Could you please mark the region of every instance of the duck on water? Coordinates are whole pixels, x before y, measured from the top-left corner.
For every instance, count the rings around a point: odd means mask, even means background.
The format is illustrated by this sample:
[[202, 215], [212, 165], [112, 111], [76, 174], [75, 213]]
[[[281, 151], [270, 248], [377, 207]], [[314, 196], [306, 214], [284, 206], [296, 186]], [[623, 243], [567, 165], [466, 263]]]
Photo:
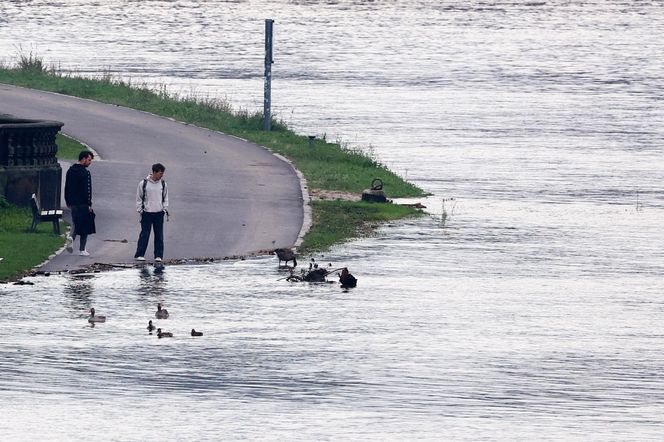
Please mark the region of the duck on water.
[[173, 333], [169, 332], [162, 332], [161, 328], [157, 328], [157, 334], [158, 338], [173, 337]]
[[155, 317], [158, 319], [167, 319], [169, 316], [169, 312], [165, 309], [162, 308], [162, 304], [160, 303], [159, 302], [157, 306], [157, 310], [155, 313]]
[[90, 317], [89, 315], [88, 322], [91, 323], [102, 323], [106, 321], [106, 316], [98, 315], [95, 314], [95, 309], [91, 308], [89, 312], [90, 312]]

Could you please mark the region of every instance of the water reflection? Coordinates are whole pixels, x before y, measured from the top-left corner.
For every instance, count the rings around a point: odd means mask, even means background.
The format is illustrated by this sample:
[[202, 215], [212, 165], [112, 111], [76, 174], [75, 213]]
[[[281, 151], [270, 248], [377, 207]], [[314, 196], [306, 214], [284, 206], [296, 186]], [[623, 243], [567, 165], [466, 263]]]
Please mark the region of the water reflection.
[[69, 309], [72, 316], [79, 317], [89, 310], [94, 304], [93, 300], [94, 288], [94, 275], [77, 275], [67, 279], [64, 285], [63, 290], [65, 304]]
[[138, 293], [140, 297], [147, 298], [151, 303], [162, 302], [167, 292], [168, 283], [165, 272], [165, 266], [163, 265], [149, 266], [144, 266], [139, 269], [139, 282]]

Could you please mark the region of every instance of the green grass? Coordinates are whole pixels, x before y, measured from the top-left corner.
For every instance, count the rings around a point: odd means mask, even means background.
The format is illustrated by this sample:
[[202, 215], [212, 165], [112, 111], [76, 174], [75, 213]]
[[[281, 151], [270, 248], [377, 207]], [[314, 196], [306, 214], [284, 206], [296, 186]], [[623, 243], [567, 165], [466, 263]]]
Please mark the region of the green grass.
[[86, 147], [74, 139], [60, 133], [56, 136], [56, 143], [58, 146], [57, 158], [61, 160], [71, 160], [78, 161], [78, 156], [80, 152], [87, 149]]
[[2, 197], [0, 203], [0, 257], [4, 258], [0, 263], [0, 281], [12, 279], [24, 275], [27, 269], [31, 269], [46, 260], [48, 256], [64, 244], [64, 236], [53, 236], [51, 223], [39, 223], [36, 233], [28, 232], [32, 219], [30, 208], [17, 207], [7, 204]]
[[410, 217], [418, 217], [423, 215], [422, 211], [401, 205], [363, 202], [356, 202], [336, 200], [323, 200], [319, 201], [311, 201], [313, 221], [317, 228], [312, 230], [306, 235], [298, 252], [305, 254], [328, 249], [331, 245], [339, 243], [350, 238], [370, 235], [378, 224], [388, 221]]

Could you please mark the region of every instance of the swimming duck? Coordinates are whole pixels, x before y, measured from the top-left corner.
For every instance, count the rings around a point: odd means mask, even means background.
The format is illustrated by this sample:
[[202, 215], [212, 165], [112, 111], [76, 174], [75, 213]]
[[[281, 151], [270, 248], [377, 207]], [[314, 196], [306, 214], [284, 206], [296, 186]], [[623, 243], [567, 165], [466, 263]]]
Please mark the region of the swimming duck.
[[148, 327], [147, 325], [147, 330], [151, 333], [154, 329], [155, 331], [155, 327], [152, 323], [152, 320], [149, 320]]
[[99, 315], [95, 316], [95, 309], [91, 307], [90, 311], [90, 315], [87, 322], [92, 323], [98, 322], [102, 323], [106, 321], [106, 316]]
[[158, 303], [157, 310], [156, 314], [155, 312], [155, 317], [158, 319], [167, 319], [169, 316], [169, 314], [167, 310], [166, 309], [162, 309], [162, 307], [161, 303]]
[[191, 336], [203, 336], [203, 332], [197, 331], [194, 330], [196, 329], [192, 329], [191, 332]]
[[158, 338], [167, 337], [173, 337], [173, 334], [170, 332], [163, 332], [162, 333], [161, 328], [157, 328], [157, 334]]

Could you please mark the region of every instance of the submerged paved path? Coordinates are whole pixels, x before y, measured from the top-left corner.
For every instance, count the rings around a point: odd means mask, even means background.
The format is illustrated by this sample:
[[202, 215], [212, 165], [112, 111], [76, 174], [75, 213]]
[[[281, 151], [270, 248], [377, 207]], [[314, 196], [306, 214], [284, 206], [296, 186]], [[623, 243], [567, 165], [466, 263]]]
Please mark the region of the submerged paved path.
[[[97, 234], [89, 237], [88, 246], [91, 256], [83, 257], [63, 252], [41, 267], [45, 271], [65, 271], [83, 267], [96, 262], [113, 264], [132, 263], [140, 226], [135, 206], [135, 196], [138, 182], [149, 174], [151, 163], [160, 162], [166, 166], [165, 180], [168, 184], [171, 219], [165, 225], [165, 259], [186, 258], [219, 258], [279, 247], [290, 247], [295, 243], [303, 223], [303, 195], [296, 172], [289, 164], [261, 147], [234, 137], [184, 124], [135, 110], [57, 94], [26, 89], [0, 84], [0, 112], [18, 117], [46, 119], [64, 122], [62, 132], [92, 147], [102, 158], [94, 160], [89, 169], [93, 179], [93, 207], [96, 213]], [[146, 257], [152, 259], [152, 237]], [[63, 164], [63, 177], [69, 164]]]

